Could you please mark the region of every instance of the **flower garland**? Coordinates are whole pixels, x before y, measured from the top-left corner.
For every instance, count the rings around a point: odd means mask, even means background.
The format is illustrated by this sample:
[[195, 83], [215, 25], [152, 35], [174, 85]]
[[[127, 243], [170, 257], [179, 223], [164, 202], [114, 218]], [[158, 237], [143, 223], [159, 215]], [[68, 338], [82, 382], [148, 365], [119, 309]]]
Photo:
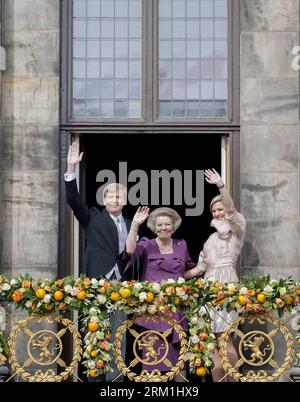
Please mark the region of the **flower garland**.
[[[237, 311], [240, 315], [265, 313], [275, 309], [281, 317], [286, 312], [294, 314], [298, 313], [300, 306], [300, 282], [290, 279], [271, 280], [269, 276], [256, 278], [252, 276], [243, 279], [238, 283], [224, 283], [205, 281], [199, 277], [186, 281], [181, 277], [176, 281], [171, 279], [161, 282], [140, 282], [130, 281], [120, 282], [103, 279], [91, 279], [82, 275], [77, 279], [73, 278], [34, 280], [30, 275], [26, 274], [10, 280], [4, 276], [0, 275], [0, 301], [14, 302], [16, 307], [26, 310], [28, 314], [36, 314], [51, 313], [61, 314], [67, 311], [78, 310], [84, 315], [81, 321], [84, 335], [84, 343], [83, 364], [87, 369], [86, 374], [92, 377], [111, 372], [110, 362], [112, 358], [111, 327], [109, 320], [110, 315], [118, 308], [128, 314], [164, 314], [171, 315], [178, 311], [182, 311], [187, 315], [190, 327], [189, 350], [186, 358], [189, 362], [190, 371], [201, 377], [209, 372], [213, 366], [211, 354], [216, 347], [216, 340], [214, 335], [211, 331], [209, 312], [210, 305], [218, 310]], [[3, 315], [0, 310], [0, 354], [8, 356], [8, 352], [3, 333], [5, 329]], [[300, 318], [297, 327], [297, 341], [300, 345]], [[300, 367], [300, 355], [298, 351], [296, 364]]]

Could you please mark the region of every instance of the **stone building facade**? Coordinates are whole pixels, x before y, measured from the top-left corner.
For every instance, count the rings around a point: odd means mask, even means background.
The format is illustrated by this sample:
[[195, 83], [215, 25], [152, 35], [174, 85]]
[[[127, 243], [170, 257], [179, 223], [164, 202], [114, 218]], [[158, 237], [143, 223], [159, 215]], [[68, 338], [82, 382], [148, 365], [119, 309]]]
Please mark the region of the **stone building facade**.
[[[58, 274], [59, 226], [59, 178], [65, 166], [60, 167], [61, 146], [60, 134], [61, 68], [61, 43], [62, 35], [61, 16], [62, 2], [58, 0], [1, 0], [2, 29], [1, 44], [6, 52], [6, 70], [1, 72], [1, 146], [0, 150], [1, 172], [0, 192], [1, 202], [0, 247], [1, 254], [0, 265], [1, 273], [11, 277], [27, 272], [38, 278], [54, 277]], [[299, 44], [299, 0], [240, 0], [240, 190], [241, 210], [247, 218], [247, 233], [241, 268], [242, 274], [252, 273], [262, 275], [270, 273], [271, 277], [300, 277], [300, 225], [299, 172], [300, 150], [299, 127], [299, 72], [292, 68], [292, 49]]]

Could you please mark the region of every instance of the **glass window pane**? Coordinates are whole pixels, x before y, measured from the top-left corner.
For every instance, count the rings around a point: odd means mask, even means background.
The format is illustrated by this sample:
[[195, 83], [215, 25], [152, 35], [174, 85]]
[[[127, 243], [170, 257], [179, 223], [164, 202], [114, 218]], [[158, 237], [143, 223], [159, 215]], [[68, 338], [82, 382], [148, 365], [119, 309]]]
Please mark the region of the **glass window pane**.
[[101, 3], [101, 16], [104, 17], [114, 17], [114, 1], [110, 0], [102, 0]]
[[141, 56], [141, 46], [140, 41], [134, 40], [130, 40], [129, 43], [129, 58], [140, 58]]
[[172, 7], [171, 0], [160, 0], [159, 3], [159, 17], [163, 18], [166, 17], [171, 17], [172, 13]]
[[120, 38], [128, 37], [128, 21], [118, 20], [116, 20], [115, 23], [115, 37]]
[[214, 82], [212, 81], [201, 81], [201, 99], [213, 99], [214, 97]]
[[90, 78], [99, 78], [100, 76], [100, 62], [98, 61], [87, 61], [87, 77]]
[[129, 17], [141, 17], [141, 13], [140, 0], [130, 0], [129, 3]]
[[160, 48], [159, 52], [160, 54], [160, 58], [166, 58], [170, 59], [172, 56], [172, 42], [170, 41], [160, 41]]
[[110, 38], [114, 37], [114, 21], [112, 20], [102, 20], [101, 23], [101, 36], [105, 38]]
[[160, 99], [171, 99], [172, 97], [172, 85], [170, 80], [160, 80], [160, 86], [159, 84], [160, 94]]
[[160, 20], [159, 27], [159, 32], [160, 38], [171, 38], [172, 34], [172, 29], [171, 20]]
[[101, 41], [101, 58], [113, 58], [114, 56], [114, 42], [112, 41], [107, 41], [103, 40], [105, 41]]
[[185, 1], [179, 0], [173, 0], [173, 18], [176, 17], [186, 18], [185, 17]]
[[187, 17], [198, 17], [199, 15], [200, 8], [199, 5], [199, 0], [188, 0], [187, 3]]
[[227, 56], [227, 42], [225, 41], [215, 41], [215, 57], [226, 58]]
[[201, 17], [204, 18], [209, 17], [213, 17], [214, 15], [214, 4], [212, 0], [201, 0]]
[[216, 81], [215, 84], [215, 97], [216, 99], [225, 100], [227, 99], [227, 81]]
[[87, 3], [87, 16], [93, 18], [100, 17], [100, 0], [88, 0]]
[[185, 77], [185, 61], [179, 61], [177, 60], [173, 62], [173, 78], [180, 78], [184, 79]]
[[171, 117], [172, 115], [172, 103], [168, 101], [167, 102], [163, 101], [161, 101], [160, 104], [160, 117], [166, 118], [167, 117]]
[[227, 0], [215, 0], [215, 17], [227, 17]]
[[118, 58], [128, 58], [128, 41], [115, 41], [115, 57]]
[[199, 118], [200, 114], [199, 105], [200, 107], [199, 102], [195, 102], [189, 101], [186, 104], [186, 116], [192, 118]]
[[73, 24], [73, 37], [76, 38], [85, 38], [86, 36], [86, 21], [75, 20]]
[[114, 61], [101, 61], [101, 78], [113, 78], [114, 76]]
[[129, 117], [132, 118], [140, 118], [141, 116], [141, 104], [140, 102], [130, 101], [129, 104]]
[[209, 21], [203, 20], [202, 19], [200, 24], [201, 28], [201, 37], [204, 38], [212, 38], [214, 37], [213, 22], [214, 21], [208, 20]]
[[214, 78], [214, 60], [212, 59], [202, 59], [201, 62], [201, 78], [203, 79], [210, 78]]
[[87, 40], [87, 58], [100, 58], [100, 41], [93, 40], [89, 40], [88, 42]]
[[87, 103], [87, 116], [90, 117], [97, 117], [99, 116], [100, 108], [100, 103], [99, 99], [97, 100], [88, 100]]
[[199, 38], [200, 28], [199, 21], [197, 20], [188, 20], [187, 23], [187, 37], [190, 38]]
[[183, 80], [173, 80], [173, 99], [185, 99], [185, 86], [186, 82]]
[[73, 98], [86, 98], [86, 81], [84, 80], [73, 80]]
[[160, 62], [159, 71], [159, 77], [163, 79], [166, 78], [171, 78], [171, 62], [170, 60], [168, 61], [164, 61]]
[[116, 0], [115, 5], [115, 16], [118, 17], [128, 17], [128, 0]]
[[78, 61], [74, 60], [73, 65], [73, 77], [76, 78], [85, 78], [86, 76], [86, 62], [84, 61]]
[[218, 79], [227, 79], [227, 60], [225, 59], [216, 59], [215, 62], [215, 78]]
[[141, 62], [137, 61], [130, 61], [129, 64], [129, 77], [136, 78], [141, 78]]
[[102, 102], [101, 103], [100, 109], [101, 111], [101, 117], [104, 117], [109, 118], [113, 117], [114, 113], [114, 106], [113, 101], [108, 101], [110, 102], [104, 101]]
[[94, 99], [96, 99], [100, 97], [100, 81], [96, 79], [88, 79], [87, 82], [87, 98]]
[[115, 77], [118, 78], [127, 78], [128, 76], [128, 61], [115, 61]]
[[84, 0], [74, 0], [73, 5], [73, 16], [76, 17], [86, 17], [86, 1]]
[[73, 115], [76, 117], [86, 117], [86, 101], [82, 99], [74, 99], [73, 102]]
[[185, 117], [185, 102], [180, 102], [176, 101], [178, 102], [173, 102], [173, 117]]
[[199, 58], [200, 56], [200, 45], [199, 41], [188, 41], [187, 44], [187, 58]]
[[175, 41], [174, 39], [173, 44], [173, 58], [184, 58], [186, 57], [185, 52], [185, 41]]
[[173, 37], [176, 38], [185, 38], [185, 21], [181, 21], [175, 20], [177, 21], [173, 21]]
[[128, 117], [128, 102], [126, 101], [115, 101], [115, 106], [114, 104], [115, 110], [115, 117], [124, 117], [124, 118]]
[[200, 61], [198, 60], [194, 60], [190, 61], [187, 61], [187, 78], [200, 78]]
[[215, 21], [215, 37], [218, 38], [227, 38], [227, 23], [228, 22], [220, 20], [222, 21]]
[[129, 80], [129, 99], [140, 99], [141, 97], [141, 91], [140, 84], [140, 80]]
[[102, 100], [104, 98], [110, 99], [114, 98], [114, 81], [112, 80], [106, 79], [102, 79], [101, 82], [101, 96]]
[[128, 80], [118, 79], [116, 79], [115, 82], [115, 98], [118, 99], [128, 99]]
[[99, 37], [100, 35], [100, 22], [98, 21], [88, 21], [87, 24], [87, 35], [89, 38], [94, 37]]
[[214, 54], [214, 45], [213, 41], [201, 41], [201, 57], [204, 58], [213, 58]]
[[187, 83], [187, 99], [192, 100], [199, 100], [200, 95], [199, 88], [200, 90], [200, 85], [199, 81], [193, 80], [194, 81], [188, 80]]
[[136, 20], [133, 20], [129, 22], [129, 36], [132, 38], [140, 38], [141, 36], [141, 25], [140, 21]]
[[73, 57], [76, 58], [85, 58], [86, 56], [85, 52], [86, 50], [86, 42], [84, 41], [75, 40], [73, 43]]

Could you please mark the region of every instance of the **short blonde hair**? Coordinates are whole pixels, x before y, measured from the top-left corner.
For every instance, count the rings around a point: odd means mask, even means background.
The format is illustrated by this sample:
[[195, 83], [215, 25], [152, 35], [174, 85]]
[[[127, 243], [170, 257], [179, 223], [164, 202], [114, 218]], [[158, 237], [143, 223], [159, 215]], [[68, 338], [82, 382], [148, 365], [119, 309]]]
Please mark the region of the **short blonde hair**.
[[158, 217], [165, 216], [170, 217], [172, 221], [173, 227], [175, 232], [181, 224], [182, 220], [178, 213], [174, 210], [170, 208], [166, 207], [162, 207], [156, 209], [151, 212], [148, 218], [147, 222], [147, 226], [151, 231], [155, 233], [156, 218]]
[[210, 211], [212, 211], [212, 208], [215, 203], [219, 202], [223, 202], [222, 197], [221, 195], [218, 195], [216, 196], [211, 200], [210, 205]]
[[119, 183], [110, 183], [106, 185], [103, 190], [103, 202], [108, 192], [117, 193], [121, 191], [123, 192], [125, 203], [126, 203], [127, 194], [127, 190], [125, 186], [123, 184]]

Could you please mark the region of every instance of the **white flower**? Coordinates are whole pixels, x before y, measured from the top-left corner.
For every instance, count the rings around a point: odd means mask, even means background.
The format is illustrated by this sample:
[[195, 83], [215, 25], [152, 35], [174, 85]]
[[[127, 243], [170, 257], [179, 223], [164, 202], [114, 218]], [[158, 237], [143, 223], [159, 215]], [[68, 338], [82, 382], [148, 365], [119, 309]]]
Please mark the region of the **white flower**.
[[159, 292], [161, 288], [160, 289], [160, 284], [156, 282], [152, 284], [152, 287], [155, 292]]
[[65, 303], [68, 304], [70, 304], [72, 302], [72, 298], [68, 296], [65, 298]]
[[91, 285], [93, 288], [97, 288], [98, 286], [98, 280], [94, 278], [92, 278], [91, 281]]
[[181, 284], [185, 282], [185, 279], [181, 277], [179, 277], [177, 281], [178, 284]]
[[200, 340], [198, 336], [196, 335], [195, 335], [190, 338], [193, 343], [195, 344], [199, 342]]
[[216, 347], [214, 343], [208, 343], [206, 346], [207, 350], [211, 352], [215, 350]]
[[190, 322], [192, 325], [196, 325], [198, 322], [198, 317], [195, 317], [195, 316], [191, 318]]
[[244, 295], [246, 294], [248, 290], [247, 287], [243, 287], [239, 290], [239, 294]]
[[236, 291], [236, 287], [235, 283], [229, 283], [227, 286], [228, 290], [231, 291]]
[[269, 285], [268, 285], [262, 290], [267, 293], [271, 293], [273, 291], [273, 287]]
[[105, 304], [107, 300], [106, 296], [104, 295], [98, 295], [97, 297], [99, 304]]
[[128, 281], [124, 281], [121, 283], [123, 287], [128, 287]]
[[5, 291], [7, 291], [11, 289], [11, 287], [8, 283], [4, 283], [2, 286], [2, 290]]
[[12, 279], [10, 282], [10, 285], [13, 286], [17, 284], [17, 280], [16, 279]]
[[96, 316], [91, 316], [90, 321], [90, 322], [94, 322], [98, 323], [99, 322], [99, 318]]
[[80, 289], [76, 287], [73, 287], [71, 293], [72, 296], [75, 296], [80, 293]]
[[26, 309], [27, 308], [31, 308], [32, 306], [32, 301], [28, 300], [25, 304]]
[[145, 292], [141, 292], [139, 295], [139, 299], [142, 303], [143, 302], [145, 301], [147, 297], [147, 293]]
[[88, 365], [89, 369], [94, 369], [95, 367], [95, 362], [96, 361], [92, 360], [88, 362]]
[[71, 293], [73, 288], [72, 287], [71, 285], [65, 285], [64, 287], [64, 291], [67, 293]]
[[279, 290], [280, 295], [282, 296], [286, 294], [287, 293], [287, 289], [285, 287], [281, 287]]
[[206, 310], [204, 306], [203, 306], [199, 309], [198, 314], [198, 315], [202, 317], [205, 313], [206, 315]]
[[174, 283], [177, 282], [173, 279], [170, 278], [165, 282], [170, 283]]
[[49, 294], [45, 294], [47, 295], [43, 298], [43, 302], [47, 304], [50, 303], [51, 299], [51, 295]]
[[200, 320], [198, 323], [198, 329], [202, 329], [205, 328], [205, 324], [204, 320]]
[[89, 311], [91, 315], [93, 314], [97, 314], [98, 312], [98, 311], [95, 307], [91, 307]]
[[149, 305], [147, 309], [150, 314], [155, 314], [157, 310], [155, 305]]
[[276, 287], [274, 286], [278, 285], [278, 281], [274, 279], [273, 278], [270, 282], [270, 284], [272, 287]]
[[105, 279], [100, 279], [98, 283], [99, 283], [99, 286], [103, 286], [105, 282]]
[[143, 286], [140, 282], [136, 282], [138, 283], [135, 283], [133, 287], [136, 289], [140, 290], [140, 288], [141, 290]]

